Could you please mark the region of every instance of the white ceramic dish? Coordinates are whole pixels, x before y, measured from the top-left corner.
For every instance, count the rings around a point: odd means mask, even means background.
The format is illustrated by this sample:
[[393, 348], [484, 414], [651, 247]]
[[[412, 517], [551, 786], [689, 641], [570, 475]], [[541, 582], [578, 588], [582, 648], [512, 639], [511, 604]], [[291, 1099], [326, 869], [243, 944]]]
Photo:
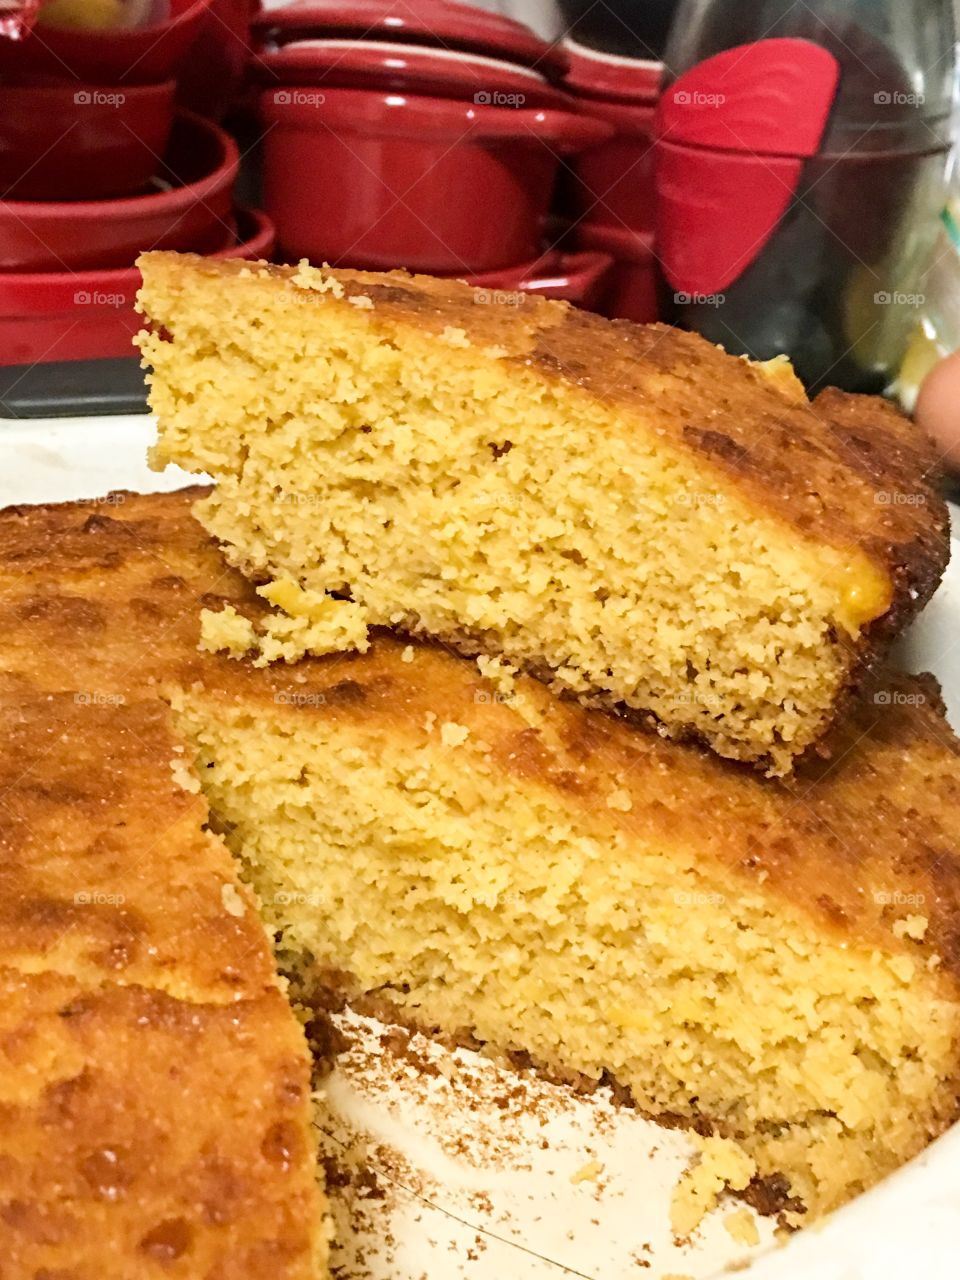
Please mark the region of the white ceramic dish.
[[[611, 1107], [600, 1094], [586, 1100], [535, 1081], [523, 1082], [472, 1054], [422, 1043], [395, 1054], [383, 1026], [346, 1016], [355, 1046], [326, 1086], [330, 1115], [321, 1146], [341, 1169], [347, 1148], [361, 1146], [377, 1183], [334, 1189], [334, 1207], [342, 1241], [335, 1256], [341, 1280], [547, 1280], [564, 1275], [596, 1280], [663, 1276], [718, 1277], [730, 1266], [745, 1267], [753, 1280], [896, 1280], [915, 1273], [927, 1280], [955, 1280], [960, 1232], [960, 1125], [905, 1168], [822, 1224], [777, 1248], [770, 1221], [758, 1220], [759, 1244], [751, 1250], [734, 1242], [723, 1223], [736, 1202], [721, 1203], [687, 1245], [672, 1241], [667, 1219], [671, 1191], [691, 1149], [685, 1137]], [[148, 491], [178, 488], [190, 478], [178, 472], [150, 473], [143, 458], [153, 430], [146, 417], [41, 421], [0, 424], [0, 505], [101, 496], [114, 487]], [[938, 595], [902, 646], [901, 659], [916, 670], [932, 670], [941, 680], [953, 723], [960, 727], [960, 560], [956, 559]]]

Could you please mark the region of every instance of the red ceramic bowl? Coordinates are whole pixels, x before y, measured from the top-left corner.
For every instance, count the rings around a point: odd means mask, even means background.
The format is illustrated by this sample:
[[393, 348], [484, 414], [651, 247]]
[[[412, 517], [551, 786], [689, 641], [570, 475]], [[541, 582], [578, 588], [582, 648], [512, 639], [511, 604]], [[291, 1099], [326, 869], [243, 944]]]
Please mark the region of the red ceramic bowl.
[[652, 231], [654, 223], [653, 133], [656, 106], [577, 98], [578, 109], [590, 117], [607, 124], [616, 132], [609, 140], [578, 155], [572, 165], [575, 175], [573, 186], [573, 214], [613, 225], [625, 225], [636, 232], [645, 233]]
[[[14, 365], [132, 355], [131, 338], [144, 323], [133, 307], [141, 281], [139, 271], [132, 267], [124, 270], [25, 274], [15, 273], [0, 274], [0, 365]], [[275, 238], [272, 223], [261, 211], [238, 210], [238, 240], [210, 256], [217, 258], [237, 257], [249, 259], [267, 258], [271, 255]]]
[[360, 88], [443, 97], [496, 105], [548, 106], [571, 109], [570, 99], [533, 68], [471, 52], [369, 39], [326, 38], [300, 40], [260, 52], [250, 70], [264, 83], [329, 88]]
[[614, 259], [607, 253], [590, 251], [570, 253], [552, 251], [530, 263], [466, 277], [466, 282], [490, 294], [490, 304], [515, 305], [520, 293], [530, 293], [545, 297], [569, 301], [587, 309], [593, 309], [602, 295], [605, 279]]
[[561, 156], [608, 138], [610, 126], [568, 112], [479, 105], [444, 99], [355, 90], [306, 90], [287, 88], [261, 94], [261, 116], [269, 128], [264, 141], [264, 202], [277, 226], [279, 242], [286, 255], [373, 269], [403, 267], [437, 273], [475, 273], [533, 259], [537, 253]]
[[640, 323], [650, 323], [659, 319], [657, 262], [652, 234], [637, 234], [625, 228], [582, 222], [575, 229], [575, 239], [579, 248], [610, 254], [614, 261], [605, 279], [605, 285], [598, 309], [608, 317], [628, 319]]
[[211, 0], [210, 7], [201, 19], [196, 37], [177, 68], [178, 102], [184, 107], [216, 120], [221, 119], [237, 98], [250, 57], [250, 23], [259, 10], [258, 0]]
[[146, 186], [167, 146], [173, 120], [174, 81], [163, 84], [120, 88], [75, 84], [24, 86], [0, 84], [0, 191], [4, 198], [23, 200], [99, 199], [129, 194]]
[[200, 22], [213, 0], [170, 0], [170, 18], [164, 22], [136, 28], [99, 31], [58, 28], [37, 23], [31, 35], [21, 42], [0, 41], [0, 72], [18, 75], [42, 73], [116, 85], [124, 83], [141, 84], [165, 81], [172, 77], [197, 34]]
[[0, 270], [27, 272], [129, 267], [142, 250], [157, 248], [210, 252], [222, 246], [231, 206], [231, 194], [239, 163], [236, 143], [216, 125], [186, 112], [176, 118], [164, 161], [158, 167], [152, 189], [145, 194], [113, 200], [58, 202], [0, 201]]

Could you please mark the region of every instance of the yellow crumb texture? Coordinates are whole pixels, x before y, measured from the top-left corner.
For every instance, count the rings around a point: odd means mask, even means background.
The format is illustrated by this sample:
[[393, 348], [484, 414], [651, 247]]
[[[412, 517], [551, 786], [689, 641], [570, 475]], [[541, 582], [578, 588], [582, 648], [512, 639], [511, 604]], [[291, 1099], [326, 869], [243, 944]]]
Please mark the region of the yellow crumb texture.
[[255, 625], [229, 605], [219, 611], [203, 610], [201, 616], [200, 649], [212, 652], [223, 651], [236, 658], [250, 655], [254, 666], [265, 666], [276, 661], [295, 663], [308, 654], [320, 656], [326, 653], [355, 650], [364, 653], [369, 646], [366, 613], [362, 606], [314, 591], [304, 591], [291, 579], [282, 579], [257, 589], [258, 593], [284, 611], [266, 615]]
[[747, 1247], [754, 1247], [759, 1243], [760, 1237], [755, 1217], [748, 1208], [743, 1208], [726, 1214], [723, 1220], [725, 1229], [731, 1238], [737, 1243]]
[[603, 1172], [604, 1166], [602, 1162], [596, 1159], [592, 1159], [586, 1163], [571, 1175], [570, 1182], [575, 1185], [585, 1182], [596, 1182]]
[[756, 1163], [738, 1143], [729, 1139], [711, 1136], [705, 1138], [693, 1135], [700, 1153], [676, 1185], [671, 1203], [671, 1227], [676, 1237], [686, 1237], [699, 1226], [706, 1214], [716, 1207], [720, 1195], [726, 1188], [740, 1192], [746, 1188], [756, 1172]]

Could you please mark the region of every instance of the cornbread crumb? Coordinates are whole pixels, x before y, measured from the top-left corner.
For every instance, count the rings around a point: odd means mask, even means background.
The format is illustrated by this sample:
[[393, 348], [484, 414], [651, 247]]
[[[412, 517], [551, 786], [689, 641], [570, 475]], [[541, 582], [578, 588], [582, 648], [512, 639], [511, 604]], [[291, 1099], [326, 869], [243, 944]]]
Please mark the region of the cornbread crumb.
[[183, 758], [177, 757], [171, 760], [171, 770], [175, 783], [184, 791], [194, 794], [200, 793], [200, 784], [193, 770], [189, 768]]
[[748, 1208], [744, 1208], [729, 1213], [723, 1218], [724, 1226], [730, 1236], [735, 1242], [748, 1247], [755, 1247], [759, 1242], [760, 1237], [755, 1218]]
[[368, 295], [362, 294], [356, 294], [348, 298], [348, 302], [353, 306], [359, 309], [364, 309], [371, 310], [374, 306], [373, 300]]
[[500, 655], [493, 656], [479, 655], [476, 660], [481, 676], [495, 685], [498, 693], [503, 699], [509, 699], [515, 694], [517, 669], [509, 663]]
[[671, 1203], [671, 1226], [676, 1237], [684, 1238], [699, 1226], [706, 1214], [716, 1207], [721, 1192], [728, 1187], [734, 1190], [744, 1190], [756, 1173], [756, 1163], [735, 1140], [713, 1136], [704, 1137], [694, 1134], [693, 1139], [699, 1150], [699, 1156], [683, 1175], [675, 1188]]
[[445, 326], [440, 335], [440, 339], [448, 346], [463, 349], [469, 348], [471, 344], [465, 330], [459, 327], [453, 326]]
[[412, 663], [414, 660], [415, 652], [412, 645], [408, 645], [402, 650], [401, 659], [404, 663]]
[[257, 589], [259, 594], [284, 611], [264, 616], [257, 627], [229, 605], [219, 612], [202, 610], [200, 649], [206, 651], [226, 651], [231, 657], [240, 658], [254, 651], [253, 666], [262, 667], [279, 660], [289, 663], [297, 662], [308, 653], [319, 656], [332, 652], [356, 651], [365, 652], [369, 646], [366, 609], [352, 602], [339, 600], [322, 592], [302, 590], [292, 579], [280, 579]]
[[921, 915], [909, 915], [902, 919], [894, 922], [893, 931], [898, 938], [908, 937], [917, 941], [922, 941], [925, 936], [928, 926], [928, 919]]
[[331, 274], [327, 274], [319, 268], [311, 265], [307, 259], [301, 259], [295, 272], [291, 277], [292, 282], [301, 288], [311, 290], [318, 293], [330, 293], [334, 298], [341, 299], [345, 296], [345, 290], [341, 281]]
[[604, 1170], [604, 1166], [602, 1162], [596, 1159], [592, 1159], [586, 1163], [578, 1170], [570, 1176], [570, 1183], [576, 1185], [587, 1181], [596, 1182]]
[[606, 803], [607, 807], [611, 809], [623, 812], [629, 812], [632, 808], [632, 799], [630, 793], [625, 789], [621, 788], [614, 791], [607, 796]]
[[444, 746], [453, 747], [462, 745], [469, 736], [470, 730], [466, 726], [453, 722], [444, 722], [441, 727], [441, 740]]
[[200, 614], [200, 633], [199, 650], [209, 652], [226, 651], [232, 657], [241, 657], [256, 646], [257, 640], [256, 630], [252, 622], [241, 614], [231, 605], [227, 605], [219, 611], [203, 609]]
[[232, 916], [239, 918], [245, 914], [246, 907], [242, 897], [234, 884], [226, 883], [221, 886], [221, 899], [224, 909]]

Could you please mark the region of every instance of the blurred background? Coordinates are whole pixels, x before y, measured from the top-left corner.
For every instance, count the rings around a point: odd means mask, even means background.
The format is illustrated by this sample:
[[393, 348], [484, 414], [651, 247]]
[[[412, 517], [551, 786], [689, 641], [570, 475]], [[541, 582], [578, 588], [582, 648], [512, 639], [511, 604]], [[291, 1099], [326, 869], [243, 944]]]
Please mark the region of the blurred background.
[[895, 396], [938, 434], [946, 460], [960, 466], [960, 340], [960, 185], [953, 153], [957, 132], [956, 2], [944, 0], [420, 0], [0, 0], [0, 413], [10, 417], [139, 410], [144, 406], [142, 375], [131, 353], [138, 252], [150, 248], [386, 270], [398, 267], [467, 280], [506, 307], [524, 290], [564, 300], [614, 318], [682, 324], [733, 351], [764, 360], [787, 352], [811, 394], [827, 384]]

